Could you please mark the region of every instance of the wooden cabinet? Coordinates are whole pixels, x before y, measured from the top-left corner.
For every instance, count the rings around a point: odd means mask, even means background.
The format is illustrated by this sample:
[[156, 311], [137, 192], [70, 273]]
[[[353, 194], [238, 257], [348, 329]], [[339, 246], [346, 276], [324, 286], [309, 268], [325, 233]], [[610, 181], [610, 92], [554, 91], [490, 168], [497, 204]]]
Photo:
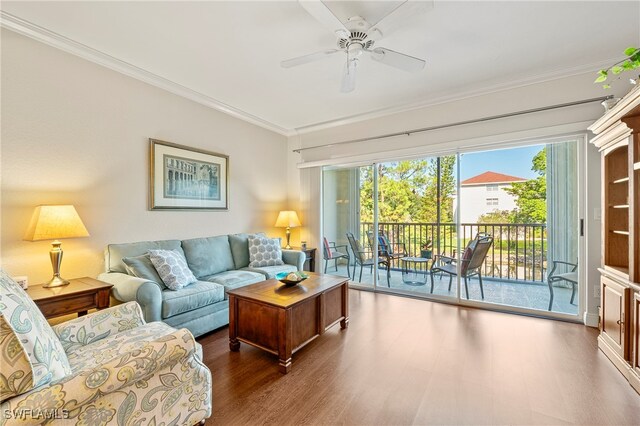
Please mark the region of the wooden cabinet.
[[640, 87], [636, 87], [588, 129], [597, 135], [590, 141], [601, 151], [603, 176], [602, 181], [602, 251], [600, 325], [599, 347], [636, 389], [640, 393], [640, 193]]
[[635, 372], [640, 379], [640, 292], [636, 292], [633, 294], [632, 305], [632, 309], [633, 315], [631, 323], [631, 331], [633, 348], [632, 357], [632, 366]]
[[605, 276], [601, 276], [601, 337], [618, 355], [626, 360], [630, 359], [630, 350], [631, 345], [630, 337], [628, 332], [630, 328], [629, 324], [630, 316], [628, 315], [629, 297], [629, 288]]
[[629, 186], [630, 180], [628, 172], [628, 146], [626, 145], [614, 147], [603, 155], [604, 185], [604, 225], [605, 229], [604, 236], [604, 266], [628, 276], [629, 272], [629, 213], [630, 209], [629, 200]]

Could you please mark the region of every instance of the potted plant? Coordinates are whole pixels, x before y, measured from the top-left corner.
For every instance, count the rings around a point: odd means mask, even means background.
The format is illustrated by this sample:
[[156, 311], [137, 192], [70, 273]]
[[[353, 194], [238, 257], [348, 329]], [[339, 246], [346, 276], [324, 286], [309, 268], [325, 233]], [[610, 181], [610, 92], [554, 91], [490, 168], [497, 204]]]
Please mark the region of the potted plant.
[[427, 241], [421, 246], [420, 257], [428, 259], [432, 259], [432, 241], [431, 239], [427, 239]]
[[[609, 89], [611, 84], [605, 83], [611, 74], [620, 76], [619, 75], [626, 71], [633, 71], [640, 68], [640, 48], [636, 47], [630, 47], [624, 50], [624, 54], [626, 58], [617, 62], [608, 68], [599, 70], [598, 75], [594, 83], [604, 83], [602, 88]], [[636, 74], [629, 80], [632, 85], [638, 84], [639, 76]]]

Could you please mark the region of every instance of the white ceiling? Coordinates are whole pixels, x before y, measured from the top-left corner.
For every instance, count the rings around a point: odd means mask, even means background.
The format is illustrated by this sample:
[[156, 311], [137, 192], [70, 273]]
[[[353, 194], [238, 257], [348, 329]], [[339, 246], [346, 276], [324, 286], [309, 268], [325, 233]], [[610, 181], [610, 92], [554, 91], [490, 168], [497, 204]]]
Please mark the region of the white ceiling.
[[[621, 59], [624, 48], [640, 44], [640, 2], [588, 1], [501, 1], [452, 2], [435, 0], [432, 5], [419, 3], [399, 24], [384, 28], [384, 38], [375, 44], [428, 60], [427, 65], [420, 73], [410, 74], [371, 60], [361, 60], [356, 91], [346, 94], [339, 92], [344, 57], [336, 55], [323, 61], [284, 70], [279, 66], [281, 60], [335, 47], [335, 37], [315, 20], [296, 1], [138, 2], [1, 2], [2, 11], [136, 66], [282, 128], [289, 130], [387, 109], [461, 95], [474, 91], [598, 68], [612, 59]], [[342, 21], [352, 15], [360, 15], [372, 22], [397, 6], [398, 2], [326, 2]]]

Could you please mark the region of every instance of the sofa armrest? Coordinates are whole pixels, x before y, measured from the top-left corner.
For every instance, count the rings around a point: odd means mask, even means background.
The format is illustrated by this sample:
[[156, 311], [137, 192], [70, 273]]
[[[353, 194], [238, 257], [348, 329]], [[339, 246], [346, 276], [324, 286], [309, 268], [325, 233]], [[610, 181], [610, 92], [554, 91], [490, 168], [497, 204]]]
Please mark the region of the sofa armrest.
[[66, 353], [68, 353], [75, 348], [89, 344], [116, 333], [139, 327], [145, 324], [140, 306], [135, 302], [127, 302], [127, 303], [116, 306], [68, 321], [54, 326], [53, 329], [60, 341]]
[[306, 259], [305, 253], [301, 251], [291, 250], [282, 250], [282, 260], [287, 264], [291, 265], [296, 266], [298, 271], [302, 271], [304, 267], [304, 263]]
[[[124, 353], [119, 353], [116, 357], [89, 369], [80, 369], [74, 374], [5, 401], [0, 408], [23, 420], [20, 424], [41, 424], [43, 419], [35, 418], [30, 410], [36, 408], [45, 413], [53, 413], [62, 410], [72, 412], [94, 401], [102, 396], [115, 393], [119, 391], [128, 394], [130, 398], [137, 398], [135, 390], [128, 390], [138, 382], [149, 378], [166, 368], [170, 368], [195, 356], [196, 344], [194, 337], [187, 329], [180, 329]], [[166, 386], [179, 388], [181, 381], [174, 375], [167, 374]], [[20, 416], [21, 410], [24, 410], [24, 415]]]
[[136, 301], [141, 306], [144, 318], [148, 322], [158, 321], [162, 320], [161, 315], [162, 294], [160, 286], [155, 282], [121, 273], [115, 272], [99, 274], [98, 279], [109, 283], [113, 285], [112, 292], [113, 297], [122, 302]]

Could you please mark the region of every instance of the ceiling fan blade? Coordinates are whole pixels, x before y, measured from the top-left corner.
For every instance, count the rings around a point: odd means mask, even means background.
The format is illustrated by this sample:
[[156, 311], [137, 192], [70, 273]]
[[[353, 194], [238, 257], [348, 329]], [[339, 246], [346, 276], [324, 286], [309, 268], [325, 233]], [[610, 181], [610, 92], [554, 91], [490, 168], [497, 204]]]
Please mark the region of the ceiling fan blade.
[[376, 30], [380, 31], [384, 34], [391, 33], [394, 29], [402, 27], [406, 20], [413, 16], [423, 13], [433, 8], [433, 0], [405, 0], [389, 13], [381, 18], [379, 21], [372, 25], [368, 31], [370, 32]]
[[426, 63], [424, 60], [417, 58], [382, 47], [379, 47], [369, 51], [373, 59], [384, 64], [409, 72], [414, 72], [422, 70]]
[[372, 28], [368, 30], [367, 31], [367, 39], [369, 40], [376, 41], [382, 38], [383, 37], [383, 33], [377, 28]]
[[345, 65], [344, 70], [341, 87], [341, 92], [345, 93], [349, 93], [355, 89], [356, 77], [356, 69], [358, 65], [358, 59], [354, 58], [347, 61]]
[[294, 58], [282, 61], [281, 62], [281, 67], [288, 68], [320, 60], [342, 51], [337, 49], [331, 49]]
[[350, 32], [346, 27], [333, 13], [321, 0], [299, 0], [299, 4], [312, 16], [321, 24], [330, 31], [335, 34], [340, 38], [348, 38]]

